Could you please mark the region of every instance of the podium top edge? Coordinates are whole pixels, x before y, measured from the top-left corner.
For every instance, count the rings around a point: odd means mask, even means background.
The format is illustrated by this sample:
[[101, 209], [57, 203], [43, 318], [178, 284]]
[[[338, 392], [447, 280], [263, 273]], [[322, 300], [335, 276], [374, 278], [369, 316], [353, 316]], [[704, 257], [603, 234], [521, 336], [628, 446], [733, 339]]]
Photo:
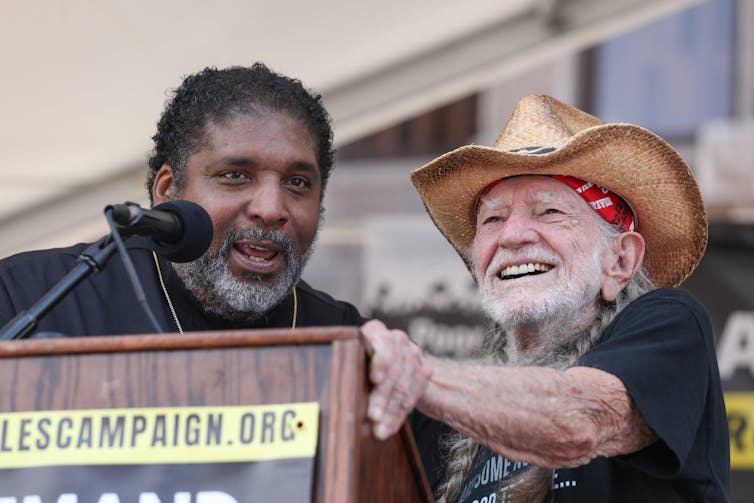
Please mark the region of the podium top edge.
[[10, 358], [22, 356], [35, 356], [82, 353], [105, 353], [109, 352], [223, 348], [240, 347], [293, 345], [318, 345], [329, 344], [337, 341], [360, 340], [358, 328], [353, 326], [334, 326], [330, 327], [310, 327], [291, 329], [264, 329], [186, 332], [184, 333], [81, 336], [69, 336], [53, 338], [0, 341], [0, 358]]

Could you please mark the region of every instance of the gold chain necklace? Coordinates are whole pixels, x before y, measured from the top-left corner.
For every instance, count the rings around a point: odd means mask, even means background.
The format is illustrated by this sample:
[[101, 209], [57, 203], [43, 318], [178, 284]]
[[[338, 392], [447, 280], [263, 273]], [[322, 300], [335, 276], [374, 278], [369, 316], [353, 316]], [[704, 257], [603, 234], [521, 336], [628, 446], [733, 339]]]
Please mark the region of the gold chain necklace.
[[[158, 258], [156, 252], [153, 251], [152, 253], [159, 282], [168, 305], [170, 311], [178, 331], [181, 335], [184, 333], [180, 322], [164, 282]], [[291, 329], [295, 329], [297, 321], [297, 307], [298, 307], [296, 286], [294, 286], [292, 290], [293, 302], [293, 308]]]

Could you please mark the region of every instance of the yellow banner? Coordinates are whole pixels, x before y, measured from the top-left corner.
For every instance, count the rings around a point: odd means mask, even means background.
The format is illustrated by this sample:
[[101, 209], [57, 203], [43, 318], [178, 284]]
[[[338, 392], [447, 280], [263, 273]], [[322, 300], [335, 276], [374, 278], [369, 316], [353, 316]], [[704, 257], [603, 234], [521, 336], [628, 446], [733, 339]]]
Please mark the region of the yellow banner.
[[0, 413], [0, 468], [11, 468], [66, 465], [144, 464], [226, 462], [237, 462], [314, 457], [318, 435], [319, 404], [314, 402], [254, 406], [135, 408]]
[[748, 392], [725, 392], [725, 398], [730, 435], [731, 469], [754, 469], [754, 393]]

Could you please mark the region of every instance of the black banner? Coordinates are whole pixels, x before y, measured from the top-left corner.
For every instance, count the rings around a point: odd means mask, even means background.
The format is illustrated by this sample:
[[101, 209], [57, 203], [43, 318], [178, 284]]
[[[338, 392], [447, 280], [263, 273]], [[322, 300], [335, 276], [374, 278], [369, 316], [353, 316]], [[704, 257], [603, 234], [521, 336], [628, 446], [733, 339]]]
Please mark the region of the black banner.
[[313, 457], [244, 463], [183, 464], [177, 465], [70, 466], [14, 469], [0, 470], [0, 501], [7, 503], [28, 503], [30, 497], [37, 498], [36, 503], [280, 503], [311, 501], [313, 478]]

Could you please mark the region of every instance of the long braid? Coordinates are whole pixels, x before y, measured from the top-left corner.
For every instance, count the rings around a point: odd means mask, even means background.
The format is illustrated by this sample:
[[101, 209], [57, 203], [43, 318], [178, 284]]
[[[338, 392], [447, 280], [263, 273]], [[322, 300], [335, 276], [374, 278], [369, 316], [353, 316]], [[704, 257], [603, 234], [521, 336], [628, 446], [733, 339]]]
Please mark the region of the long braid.
[[470, 471], [473, 460], [479, 448], [479, 444], [469, 437], [456, 432], [449, 440], [450, 446], [448, 452], [448, 463], [446, 473], [446, 482], [441, 486], [440, 491], [443, 495], [446, 502], [456, 502], [463, 488], [463, 484]]

